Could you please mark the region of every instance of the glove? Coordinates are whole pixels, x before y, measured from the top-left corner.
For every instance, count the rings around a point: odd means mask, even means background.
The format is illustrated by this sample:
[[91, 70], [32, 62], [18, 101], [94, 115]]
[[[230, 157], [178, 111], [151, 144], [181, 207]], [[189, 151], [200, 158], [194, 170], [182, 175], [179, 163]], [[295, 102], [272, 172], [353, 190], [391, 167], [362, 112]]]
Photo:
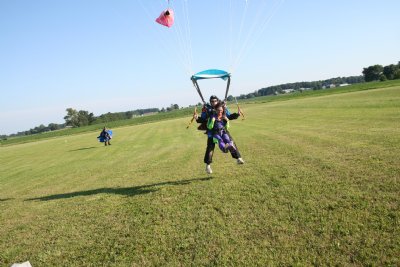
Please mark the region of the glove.
[[239, 114], [237, 113], [234, 113], [230, 114], [228, 118], [231, 120], [237, 119], [239, 116]]

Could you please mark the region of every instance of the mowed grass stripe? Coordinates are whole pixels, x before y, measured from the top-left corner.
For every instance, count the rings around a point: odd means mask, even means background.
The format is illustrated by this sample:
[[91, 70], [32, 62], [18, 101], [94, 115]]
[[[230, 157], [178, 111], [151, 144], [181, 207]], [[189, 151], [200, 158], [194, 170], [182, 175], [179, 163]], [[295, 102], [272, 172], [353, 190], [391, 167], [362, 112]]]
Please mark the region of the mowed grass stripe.
[[239, 167], [229, 155], [216, 150], [212, 176], [205, 175], [203, 159], [207, 136], [194, 128], [186, 129], [188, 118], [114, 129], [115, 136], [109, 148], [96, 142], [98, 132], [0, 148], [1, 171], [0, 184], [0, 265], [10, 265], [14, 262], [30, 260], [33, 265], [95, 266], [216, 265], [252, 266], [279, 265], [395, 265], [399, 263], [398, 253], [400, 246], [399, 219], [399, 145], [400, 87], [381, 89], [268, 103], [256, 103], [243, 106], [247, 120], [233, 120], [231, 131], [247, 164]]

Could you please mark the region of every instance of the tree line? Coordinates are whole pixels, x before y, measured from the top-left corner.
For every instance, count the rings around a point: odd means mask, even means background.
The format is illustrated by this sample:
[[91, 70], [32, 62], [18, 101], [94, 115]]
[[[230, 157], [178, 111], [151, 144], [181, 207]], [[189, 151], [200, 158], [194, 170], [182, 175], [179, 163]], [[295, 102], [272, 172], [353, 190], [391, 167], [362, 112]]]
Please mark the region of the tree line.
[[79, 127], [96, 124], [106, 124], [109, 122], [121, 120], [132, 119], [132, 118], [149, 114], [164, 112], [169, 112], [180, 108], [178, 104], [171, 104], [170, 107], [160, 109], [156, 108], [138, 109], [133, 111], [119, 112], [112, 113], [110, 112], [101, 115], [97, 117], [87, 111], [82, 110], [78, 111], [72, 108], [66, 108], [67, 114], [64, 118], [66, 127]]
[[289, 83], [272, 86], [267, 87], [259, 89], [252, 93], [247, 94], [243, 94], [236, 98], [240, 99], [247, 99], [255, 97], [280, 94], [284, 93], [284, 90], [292, 90], [296, 91], [311, 90], [318, 90], [328, 88], [337, 87], [344, 84], [350, 84], [361, 83], [365, 81], [364, 76], [360, 75], [361, 76], [356, 76], [342, 77], [332, 78], [325, 80], [314, 81], [306, 82], [301, 82]]
[[51, 131], [53, 131], [65, 128], [66, 125], [65, 124], [61, 124], [51, 123], [46, 126], [42, 124], [26, 131], [22, 131], [14, 134], [6, 135], [0, 135], [0, 139], [7, 139], [7, 137], [12, 137], [28, 135], [36, 134]]
[[46, 126], [42, 124], [28, 130], [19, 132], [14, 134], [6, 135], [0, 135], [0, 139], [6, 139], [9, 137], [15, 137], [36, 134], [51, 131], [59, 130], [72, 127], [73, 128], [96, 124], [106, 124], [109, 122], [121, 120], [132, 119], [132, 118], [149, 114], [163, 112], [169, 112], [180, 108], [178, 104], [171, 104], [170, 106], [162, 109], [156, 108], [137, 109], [132, 111], [120, 112], [111, 113], [111, 112], [106, 113], [99, 116], [96, 116], [91, 112], [83, 110], [78, 110], [71, 108], [66, 108], [67, 115], [64, 117], [65, 123], [59, 124], [55, 123], [51, 123]]
[[[375, 81], [384, 81], [389, 80], [400, 79], [400, 60], [397, 64], [392, 64], [385, 66], [379, 65], [379, 64], [363, 68], [362, 75], [358, 76], [342, 77], [333, 78], [325, 80], [307, 82], [303, 82], [289, 83], [266, 87], [260, 89], [248, 94], [243, 94], [237, 97], [239, 99], [247, 99], [255, 97], [262, 96], [281, 94], [286, 90], [291, 89], [295, 91], [312, 90], [319, 90], [327, 88], [337, 87], [344, 84], [352, 84]], [[233, 96], [232, 99], [227, 100], [233, 100]]]
[[400, 79], [400, 62], [399, 60], [398, 64], [392, 64], [385, 66], [379, 65], [379, 64], [371, 66], [364, 68], [362, 72], [364, 76], [366, 82], [375, 81], [382, 81]]

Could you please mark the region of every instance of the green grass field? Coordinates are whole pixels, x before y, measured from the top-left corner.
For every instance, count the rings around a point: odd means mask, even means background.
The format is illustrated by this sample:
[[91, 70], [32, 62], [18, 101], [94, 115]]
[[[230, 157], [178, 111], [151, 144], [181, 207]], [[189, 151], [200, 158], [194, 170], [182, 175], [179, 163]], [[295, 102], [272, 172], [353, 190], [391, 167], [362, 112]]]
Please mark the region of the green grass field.
[[195, 128], [185, 129], [190, 117], [170, 119], [158, 122], [115, 128], [112, 146], [106, 147], [96, 141], [99, 130], [33, 142], [0, 147], [0, 266], [9, 266], [15, 262], [30, 261], [33, 266], [256, 266], [284, 265], [400, 266], [400, 85], [389, 87], [335, 94], [324, 94], [289, 98], [279, 101], [261, 100], [242, 104], [247, 119], [232, 121], [231, 130], [246, 163], [240, 166], [228, 155], [216, 150], [211, 177], [205, 173], [203, 159], [207, 137]]

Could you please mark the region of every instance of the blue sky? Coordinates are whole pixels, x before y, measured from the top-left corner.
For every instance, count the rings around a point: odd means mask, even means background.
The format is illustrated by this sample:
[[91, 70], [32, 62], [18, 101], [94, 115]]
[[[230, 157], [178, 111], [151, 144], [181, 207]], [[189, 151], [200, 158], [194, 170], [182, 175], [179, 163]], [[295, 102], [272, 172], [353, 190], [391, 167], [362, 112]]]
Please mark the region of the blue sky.
[[[169, 4], [164, 0], [33, 0], [0, 0], [0, 134], [9, 134], [29, 129], [42, 124], [63, 123], [67, 108], [83, 109], [98, 115], [108, 112], [128, 111], [140, 108], [167, 107], [171, 104], [186, 106], [201, 102], [190, 80], [190, 74], [210, 68], [225, 69], [232, 72], [231, 95], [246, 94], [267, 86], [290, 82], [320, 80], [341, 76], [361, 75], [362, 68], [377, 64], [386, 65], [400, 62], [400, 21], [398, 17], [400, 0], [338, 0], [334, 1], [252, 0], [170, 0], [170, 6], [175, 12], [175, 26], [167, 28], [155, 23], [155, 19]], [[213, 93], [223, 97], [225, 86], [223, 81], [205, 81], [200, 84], [206, 97]]]

